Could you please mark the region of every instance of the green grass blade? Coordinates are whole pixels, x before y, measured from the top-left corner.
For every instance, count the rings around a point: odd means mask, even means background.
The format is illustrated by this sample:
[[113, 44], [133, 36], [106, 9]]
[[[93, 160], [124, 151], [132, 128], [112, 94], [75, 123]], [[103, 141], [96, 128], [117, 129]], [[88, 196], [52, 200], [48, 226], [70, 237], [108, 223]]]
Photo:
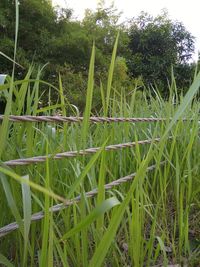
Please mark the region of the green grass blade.
[[93, 44], [91, 57], [90, 62], [88, 80], [87, 90], [86, 101], [86, 105], [84, 113], [83, 125], [82, 132], [83, 144], [85, 148], [86, 143], [86, 139], [88, 134], [89, 123], [89, 119], [91, 111], [93, 94], [94, 80], [94, 73], [95, 55], [95, 45]]
[[112, 84], [113, 76], [115, 65], [116, 56], [117, 52], [118, 41], [119, 37], [119, 33], [118, 32], [116, 39], [113, 50], [111, 61], [109, 69], [107, 85], [106, 102], [106, 112], [105, 116], [109, 115], [108, 114], [108, 110], [110, 101], [110, 99]]
[[94, 267], [92, 266], [98, 267], [102, 266], [105, 257], [107, 253], [109, 248], [112, 243], [122, 219], [128, 205], [133, 195], [133, 193], [136, 187], [138, 180], [144, 177], [146, 170], [148, 162], [147, 158], [146, 160], [142, 162], [135, 177], [133, 182], [132, 183], [131, 187], [122, 203], [118, 208], [111, 219], [108, 227], [106, 232], [102, 238], [90, 262], [89, 267]]
[[15, 266], [11, 263], [10, 262], [5, 256], [0, 253], [0, 264], [2, 264], [2, 266], [10, 267], [14, 267]]
[[183, 114], [187, 108], [188, 106], [191, 102], [195, 95], [198, 91], [200, 87], [200, 71], [190, 87], [182, 102], [179, 106], [171, 121], [166, 130], [163, 136], [163, 138], [167, 135], [172, 128], [173, 126], [177, 121]]
[[15, 219], [19, 226], [19, 228], [23, 236], [23, 225], [21, 216], [16, 204], [16, 202], [14, 198], [9, 184], [6, 176], [2, 173], [0, 175], [1, 182], [3, 186], [3, 187], [6, 197], [8, 204]]
[[65, 202], [65, 199], [51, 191], [52, 190], [46, 189], [46, 188], [39, 185], [31, 181], [29, 181], [21, 176], [18, 175], [12, 171], [9, 170], [4, 168], [0, 167], [0, 172], [6, 175], [7, 175], [17, 181], [21, 183], [27, 184], [28, 185], [34, 189], [47, 195], [55, 199], [56, 200], [63, 202]]
[[86, 176], [91, 168], [92, 168], [94, 164], [97, 160], [103, 151], [105, 146], [107, 142], [107, 140], [106, 140], [101, 148], [101, 149], [98, 150], [92, 157], [88, 163], [85, 167], [83, 171], [80, 176], [79, 176], [71, 187], [68, 195], [68, 198], [71, 198], [74, 193], [79, 185], [81, 184], [83, 180]]
[[72, 236], [83, 229], [87, 227], [93, 222], [100, 216], [104, 214], [104, 213], [108, 211], [117, 205], [121, 204], [120, 203], [115, 197], [113, 197], [106, 200], [100, 205], [95, 208], [89, 215], [73, 228], [64, 235], [61, 240], [63, 241], [64, 240]]
[[[24, 254], [25, 256], [26, 252], [28, 245], [28, 241], [29, 233], [31, 222], [32, 209], [31, 196], [30, 186], [27, 184], [22, 183], [21, 185], [22, 189], [23, 208], [24, 220], [24, 243], [25, 247], [24, 252]], [[24, 179], [29, 180], [29, 176], [28, 175], [23, 177]]]

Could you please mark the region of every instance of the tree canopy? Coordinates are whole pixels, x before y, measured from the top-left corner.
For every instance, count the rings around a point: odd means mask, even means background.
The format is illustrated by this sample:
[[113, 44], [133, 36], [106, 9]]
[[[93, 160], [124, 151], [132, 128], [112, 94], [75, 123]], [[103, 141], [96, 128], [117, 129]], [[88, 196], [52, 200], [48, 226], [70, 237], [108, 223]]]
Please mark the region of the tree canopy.
[[129, 47], [131, 52], [131, 56], [128, 60], [128, 64], [130, 72], [133, 77], [142, 76], [147, 83], [161, 82], [166, 83], [170, 76], [172, 66], [185, 66], [192, 57], [194, 50], [194, 37], [189, 33], [181, 22], [169, 20], [166, 10], [160, 15], [155, 17], [143, 12], [138, 17], [131, 19], [129, 31]]
[[[125, 24], [120, 23], [121, 14], [112, 3], [109, 7], [105, 7], [105, 1], [102, 0], [95, 11], [90, 10], [86, 10], [85, 16], [82, 21], [75, 20], [72, 16], [74, 12], [69, 8], [52, 7], [49, 0], [19, 0], [19, 34], [18, 39], [17, 62], [26, 68], [33, 62], [37, 65], [42, 65], [49, 62], [44, 73], [44, 78], [49, 81], [54, 83], [58, 73], [62, 73], [64, 84], [72, 100], [77, 101], [82, 101], [82, 95], [86, 82], [92, 44], [95, 42], [96, 49], [95, 72], [98, 78], [106, 76], [116, 35], [120, 32], [118, 48], [118, 58], [116, 62], [116, 72], [114, 76], [118, 85], [126, 84], [124, 76], [128, 81], [139, 78], [147, 85], [156, 83], [164, 88], [171, 76], [171, 67], [173, 66], [178, 78], [177, 80], [183, 87], [191, 81], [193, 67], [190, 63], [194, 50], [194, 37], [186, 29], [182, 23], [177, 21], [173, 21], [169, 19], [167, 12], [155, 17], [143, 12], [137, 17]], [[15, 1], [11, 0], [0, 0], [0, 51], [12, 58], [13, 57], [15, 28]], [[0, 56], [0, 73], [11, 73], [12, 69], [12, 63]], [[18, 68], [17, 75], [23, 75], [23, 70]], [[96, 80], [95, 87], [99, 88], [99, 80]]]

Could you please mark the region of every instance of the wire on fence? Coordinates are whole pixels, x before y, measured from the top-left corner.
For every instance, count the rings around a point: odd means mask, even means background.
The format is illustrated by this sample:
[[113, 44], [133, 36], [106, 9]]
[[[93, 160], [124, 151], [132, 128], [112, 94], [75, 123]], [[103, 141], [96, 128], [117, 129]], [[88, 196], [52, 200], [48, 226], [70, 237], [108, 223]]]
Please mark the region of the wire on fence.
[[[18, 159], [10, 160], [3, 163], [7, 165], [8, 166], [13, 166], [28, 165], [32, 164], [45, 162], [47, 158], [58, 159], [62, 159], [70, 157], [82, 156], [96, 153], [97, 151], [101, 149], [101, 147], [95, 147], [93, 148], [88, 148], [84, 150], [76, 151], [69, 151], [60, 153], [53, 155], [52, 154], [45, 156], [39, 156], [28, 158], [20, 159]], [[153, 142], [159, 142], [160, 140], [160, 138], [156, 138], [152, 139], [142, 140], [135, 142], [131, 142], [113, 145], [106, 146], [104, 150], [109, 151], [121, 149], [131, 147], [133, 147], [137, 145], [142, 145], [149, 144]]]
[[[8, 118], [10, 121], [17, 122], [50, 122], [54, 123], [75, 122], [81, 122], [83, 121], [83, 117], [74, 117], [54, 116], [33, 116], [29, 115], [19, 116], [12, 115], [8, 116]], [[165, 121], [168, 119], [164, 118], [136, 118], [116, 117], [90, 117], [90, 122], [94, 123], [98, 123], [103, 122], [101, 123], [121, 122], [134, 122], [132, 123], [141, 122], [154, 122]], [[5, 117], [4, 115], [0, 115], [0, 122]]]
[[[51, 207], [50, 206], [49, 212], [57, 212], [70, 206], [74, 204], [79, 202], [81, 199], [81, 195], [79, 195], [73, 199], [69, 200], [65, 200], [67, 201], [64, 203], [58, 204]], [[104, 189], [106, 190], [111, 189], [115, 186], [117, 186], [123, 183], [125, 183], [133, 179], [137, 174], [136, 172], [131, 174], [113, 181], [110, 183], [104, 185]], [[10, 233], [19, 228], [19, 226], [16, 221], [12, 223], [7, 225], [1, 228], [0, 229], [0, 238]], [[31, 216], [31, 222], [41, 220], [44, 216], [44, 212], [42, 211], [36, 213]], [[98, 188], [97, 188], [85, 193], [85, 197], [88, 198], [94, 197], [94, 196], [98, 194]], [[153, 164], [155, 165], [152, 165], [147, 168], [147, 172], [154, 170], [158, 165], [157, 164]], [[159, 165], [160, 166], [164, 165], [167, 162], [165, 161], [161, 161]]]

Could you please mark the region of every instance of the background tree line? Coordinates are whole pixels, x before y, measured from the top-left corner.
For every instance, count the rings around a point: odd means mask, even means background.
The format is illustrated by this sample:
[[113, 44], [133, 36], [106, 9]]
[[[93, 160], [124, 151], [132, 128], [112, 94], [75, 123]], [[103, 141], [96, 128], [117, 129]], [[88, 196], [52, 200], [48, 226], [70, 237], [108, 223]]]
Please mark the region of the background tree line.
[[[17, 60], [24, 68], [17, 67], [17, 73], [18, 78], [23, 77], [31, 63], [42, 66], [44, 64], [48, 63], [43, 72], [43, 79], [53, 83], [57, 83], [58, 73], [61, 73], [66, 95], [72, 103], [80, 107], [84, 105], [82, 97], [86, 89], [87, 73], [89, 63], [92, 44], [95, 40], [96, 52], [96, 59], [95, 63], [96, 69], [95, 94], [97, 107], [100, 94], [99, 83], [105, 81], [112, 51], [114, 42], [118, 31], [120, 32], [120, 37], [118, 47], [118, 57], [116, 61], [115, 74], [114, 79], [116, 88], [119, 90], [123, 89], [127, 92], [133, 88], [134, 84], [139, 82], [142, 88], [156, 86], [162, 94], [167, 95], [168, 87], [171, 77], [172, 66], [177, 83], [177, 87], [181, 90], [187, 89], [192, 80], [196, 64], [191, 62], [194, 51], [194, 37], [187, 30], [181, 22], [170, 20], [166, 11], [155, 17], [143, 12], [125, 23], [120, 23], [121, 13], [116, 10], [113, 4], [109, 7], [105, 7], [104, 1], [101, 1], [96, 11], [86, 10], [85, 16], [81, 22], [73, 18], [73, 11], [69, 8], [52, 7], [48, 0], [19, 0], [19, 28]], [[15, 23], [15, 1], [11, 0], [0, 0], [0, 51], [12, 58], [14, 47]], [[12, 63], [3, 57], [0, 57], [0, 73], [11, 73], [12, 69]]]

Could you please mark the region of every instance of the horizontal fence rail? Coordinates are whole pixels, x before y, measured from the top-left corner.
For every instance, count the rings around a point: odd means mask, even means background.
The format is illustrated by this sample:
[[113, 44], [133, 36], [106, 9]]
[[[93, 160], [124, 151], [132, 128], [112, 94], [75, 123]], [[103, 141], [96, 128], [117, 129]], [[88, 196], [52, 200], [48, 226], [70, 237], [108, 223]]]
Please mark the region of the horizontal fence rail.
[[[51, 154], [46, 156], [39, 156], [28, 158], [17, 159], [11, 160], [4, 162], [7, 166], [14, 166], [27, 165], [45, 162], [47, 158], [55, 159], [59, 159], [70, 158], [78, 156], [83, 156], [95, 153], [101, 149], [101, 147], [95, 147], [93, 148], [88, 148], [84, 150], [74, 151], [70, 151], [54, 154], [56, 155]], [[106, 146], [104, 149], [107, 151], [112, 151], [120, 149], [133, 147], [137, 145], [141, 145], [150, 144], [153, 142], [159, 142], [161, 138], [153, 138], [155, 139], [140, 140], [140, 141], [124, 143], [120, 144]], [[171, 138], [173, 137], [168, 137]]]
[[[9, 118], [8, 119], [13, 122], [48, 122], [55, 123], [74, 122], [82, 122], [84, 119], [84, 117], [74, 117], [54, 116], [35, 116], [27, 115], [19, 116], [11, 115], [7, 117]], [[117, 117], [90, 117], [89, 120], [93, 123], [102, 123], [121, 122], [134, 122], [132, 123], [141, 122], [156, 122], [165, 121], [168, 119], [164, 118], [152, 118], [154, 117], [146, 118], [135, 118]], [[0, 121], [4, 119], [5, 115], [0, 115]], [[182, 119], [185, 120], [187, 119]]]
[[[66, 200], [66, 202], [52, 206], [49, 210], [49, 212], [53, 212], [54, 213], [66, 208], [74, 204], [79, 202], [81, 199], [81, 195], [78, 195], [78, 196], [70, 200]], [[110, 183], [104, 185], [104, 189], [106, 190], [111, 189], [114, 187], [132, 180], [137, 174], [136, 172], [131, 174], [113, 181]], [[16, 221], [12, 223], [7, 225], [1, 228], [0, 229], [0, 238], [10, 233], [19, 228], [19, 226]], [[36, 213], [31, 216], [31, 222], [41, 220], [43, 217], [44, 219], [44, 213], [45, 212], [41, 211], [37, 213]], [[85, 193], [85, 197], [88, 198], [94, 197], [94, 196], [98, 194], [98, 188], [97, 188]], [[148, 172], [153, 170], [157, 168], [156, 167], [164, 165], [167, 162], [165, 161], [161, 161], [159, 165], [155, 164], [148, 167], [146, 171]]]

